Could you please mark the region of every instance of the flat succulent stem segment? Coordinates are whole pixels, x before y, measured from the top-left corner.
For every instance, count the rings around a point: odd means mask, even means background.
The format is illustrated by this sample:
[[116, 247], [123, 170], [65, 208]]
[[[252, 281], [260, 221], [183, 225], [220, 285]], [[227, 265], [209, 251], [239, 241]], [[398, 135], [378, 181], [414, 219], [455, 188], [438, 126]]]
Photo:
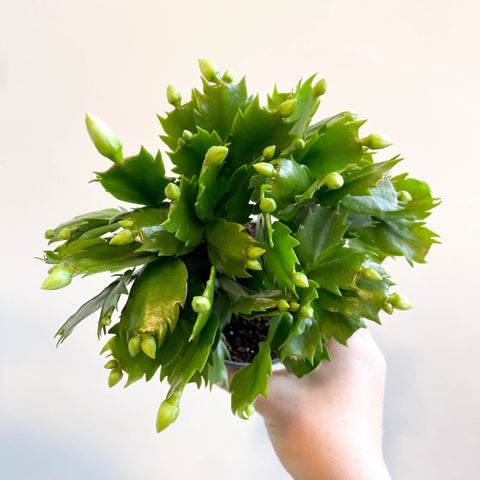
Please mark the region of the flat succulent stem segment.
[[[196, 320], [192, 330], [192, 334], [190, 335], [189, 342], [195, 339], [203, 328], [207, 322], [211, 314], [211, 308], [210, 311], [204, 312], [199, 313]], [[206, 287], [203, 293], [203, 296], [208, 299], [211, 305], [213, 305], [215, 292], [215, 273], [216, 275], [215, 267], [212, 266], [209, 278], [207, 282]]]
[[89, 116], [89, 131], [99, 152], [115, 162], [108, 170], [96, 173], [95, 181], [116, 199], [135, 206], [102, 210], [79, 215], [44, 233], [50, 244], [43, 257], [50, 268], [44, 289], [59, 289], [78, 277], [107, 271], [120, 272], [109, 285], [70, 316], [57, 333], [60, 343], [86, 318], [99, 310], [97, 334], [111, 334], [103, 353], [108, 352], [109, 385], [117, 384], [125, 372], [128, 385], [144, 377], [148, 381], [160, 368], [160, 379], [170, 383], [170, 393], [160, 409], [157, 427], [161, 431], [177, 417], [181, 393], [188, 383], [207, 384], [228, 380], [225, 359], [229, 357], [222, 329], [227, 328], [233, 313], [248, 319], [267, 316], [270, 329], [251, 365], [239, 370], [231, 382], [233, 412], [245, 419], [253, 412], [253, 403], [259, 394], [266, 396], [271, 367], [271, 354], [275, 354], [289, 371], [301, 378], [329, 358], [326, 342], [333, 337], [344, 345], [355, 331], [366, 326], [366, 319], [380, 323], [380, 312], [410, 308], [410, 301], [391, 289], [393, 282], [381, 264], [388, 257], [404, 257], [408, 263], [422, 263], [437, 236], [424, 223], [437, 203], [426, 182], [391, 172], [402, 159], [375, 152], [390, 144], [383, 135], [359, 133], [365, 122], [348, 112], [313, 121], [327, 83], [312, 76], [285, 93], [275, 88], [263, 107], [259, 96], [248, 94], [245, 77], [234, 83], [231, 72], [222, 75], [213, 63], [202, 58], [200, 65], [203, 76], [201, 90], [194, 88], [187, 100], [171, 85], [166, 96], [173, 109], [159, 117], [168, 154], [173, 164], [173, 175], [167, 177], [161, 154], [152, 155], [142, 147], [137, 155], [123, 157], [122, 143], [104, 123]]
[[134, 283], [127, 302], [121, 316], [120, 329], [131, 335], [135, 333], [156, 335], [157, 345], [161, 344], [168, 330], [172, 332], [175, 328], [180, 312], [180, 307], [184, 306], [187, 294], [187, 282], [188, 272], [183, 262], [178, 258], [163, 258], [149, 264], [137, 278]]

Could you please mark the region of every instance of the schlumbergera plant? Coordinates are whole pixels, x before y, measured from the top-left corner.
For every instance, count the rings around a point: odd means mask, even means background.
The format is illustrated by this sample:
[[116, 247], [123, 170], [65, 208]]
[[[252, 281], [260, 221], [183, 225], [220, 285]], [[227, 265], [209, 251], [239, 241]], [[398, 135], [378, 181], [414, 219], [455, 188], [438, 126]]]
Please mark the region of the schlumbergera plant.
[[[194, 89], [190, 101], [183, 103], [179, 92], [170, 85], [166, 93], [173, 110], [160, 119], [174, 174], [167, 176], [160, 152], [153, 156], [142, 147], [137, 156], [123, 157], [121, 140], [103, 122], [87, 114], [86, 123], [91, 139], [100, 153], [114, 162], [110, 169], [96, 174], [96, 179], [115, 199], [139, 205], [133, 209], [114, 208], [81, 215], [45, 233], [51, 244], [61, 242], [54, 250], [45, 250], [44, 261], [52, 266], [42, 288], [55, 289], [68, 285], [73, 277], [107, 271], [116, 272], [113, 282], [71, 316], [56, 334], [62, 343], [82, 320], [99, 310], [98, 335], [111, 334], [101, 353], [108, 354], [109, 386], [117, 384], [126, 372], [128, 385], [144, 377], [149, 381], [159, 369], [161, 381], [166, 379], [171, 387], [157, 414], [157, 431], [161, 431], [178, 417], [180, 396], [188, 383], [211, 385], [228, 381], [226, 364], [235, 339], [234, 323], [265, 327], [263, 333], [250, 348], [254, 355], [246, 366], [237, 370], [230, 383], [232, 411], [244, 419], [252, 414], [257, 395], [267, 396], [268, 379], [272, 371], [272, 358], [278, 358], [287, 370], [302, 378], [329, 358], [326, 342], [333, 338], [344, 345], [355, 330], [365, 327], [365, 319], [380, 323], [379, 312], [412, 307], [406, 296], [389, 290], [393, 283], [381, 264], [388, 257], [404, 256], [409, 264], [423, 261], [436, 236], [423, 222], [437, 202], [426, 183], [402, 174], [390, 177], [390, 170], [401, 160], [398, 156], [384, 161], [374, 162], [375, 151], [391, 145], [387, 138], [376, 133], [360, 138], [359, 129], [365, 123], [348, 111], [311, 123], [326, 88], [325, 79], [300, 81], [293, 92], [280, 93], [276, 87], [263, 108], [257, 96], [248, 96], [244, 78], [236, 85], [229, 70], [222, 77], [212, 61], [199, 60], [204, 93]], [[118, 319], [114, 316], [123, 295], [125, 302]], [[227, 330], [234, 340], [227, 342]]]

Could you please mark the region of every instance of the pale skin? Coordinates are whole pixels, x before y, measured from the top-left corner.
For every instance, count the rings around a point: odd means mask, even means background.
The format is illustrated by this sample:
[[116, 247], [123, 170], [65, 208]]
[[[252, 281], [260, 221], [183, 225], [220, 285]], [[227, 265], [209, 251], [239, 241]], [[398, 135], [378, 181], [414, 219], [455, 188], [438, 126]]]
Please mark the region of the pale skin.
[[367, 330], [359, 330], [348, 340], [348, 348], [334, 341], [327, 342], [332, 362], [324, 362], [312, 373], [300, 379], [284, 370], [275, 372], [269, 382], [268, 399], [259, 396], [255, 403], [255, 409], [262, 415], [273, 446], [282, 464], [295, 480], [387, 480], [391, 479], [383, 458], [382, 447], [383, 401], [386, 367], [384, 357]]

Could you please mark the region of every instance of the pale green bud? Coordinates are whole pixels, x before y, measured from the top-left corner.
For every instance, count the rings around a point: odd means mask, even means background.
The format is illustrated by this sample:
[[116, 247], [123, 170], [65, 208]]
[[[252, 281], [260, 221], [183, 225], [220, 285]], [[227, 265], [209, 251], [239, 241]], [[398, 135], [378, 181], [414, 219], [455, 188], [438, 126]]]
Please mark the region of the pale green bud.
[[122, 143], [110, 127], [105, 124], [101, 119], [87, 113], [85, 119], [87, 130], [92, 141], [100, 154], [119, 164], [123, 162]]
[[326, 80], [322, 78], [321, 80], [320, 80], [314, 85], [313, 90], [313, 94], [317, 97], [321, 96], [325, 94], [327, 89], [327, 85]]
[[194, 312], [199, 313], [206, 313], [210, 311], [212, 307], [211, 303], [209, 299], [203, 296], [196, 296], [194, 297], [193, 297], [191, 305]]
[[179, 412], [179, 407], [177, 403], [171, 403], [168, 398], [162, 402], [157, 413], [156, 426], [157, 433], [159, 433], [170, 425], [178, 418]]
[[207, 81], [212, 82], [216, 82], [219, 77], [219, 71], [217, 66], [211, 61], [207, 59], [198, 59], [200, 70]]
[[191, 141], [193, 139], [194, 135], [191, 131], [187, 130], [184, 130], [182, 134], [183, 139], [187, 142]]
[[305, 146], [305, 141], [302, 139], [296, 139], [295, 144], [296, 149], [299, 150], [303, 149]]
[[392, 145], [393, 142], [386, 136], [377, 133], [373, 133], [362, 139], [361, 140], [361, 144], [371, 149], [376, 150], [382, 149]]
[[263, 157], [266, 159], [272, 159], [274, 156], [276, 147], [275, 145], [271, 145], [269, 146], [268, 146], [263, 149]]
[[297, 103], [297, 99], [295, 98], [293, 99], [287, 100], [282, 103], [278, 108], [278, 111], [282, 117], [286, 117], [290, 116], [293, 112], [295, 108]]
[[180, 189], [177, 185], [173, 183], [170, 183], [165, 187], [164, 192], [167, 198], [172, 201], [175, 201], [179, 199], [181, 194]]
[[275, 170], [273, 164], [261, 162], [253, 165], [254, 168], [257, 172], [258, 173], [263, 176], [268, 177], [272, 176], [274, 174]]
[[170, 85], [168, 85], [167, 90], [167, 99], [168, 103], [175, 107], [176, 107], [180, 106], [182, 98], [180, 93], [174, 86]]
[[300, 272], [294, 272], [292, 275], [292, 280], [294, 284], [295, 285], [301, 288], [307, 288], [309, 285], [308, 279], [306, 275], [304, 273]]
[[397, 198], [400, 202], [404, 202], [407, 203], [411, 201], [412, 201], [412, 197], [410, 193], [408, 191], [404, 190], [397, 192]]
[[374, 269], [370, 267], [362, 270], [361, 274], [366, 280], [373, 281], [379, 281], [383, 279], [383, 278], [380, 273], [379, 273]]
[[314, 315], [313, 308], [309, 305], [305, 305], [300, 308], [300, 314], [302, 318], [313, 318], [313, 313]]
[[125, 245], [130, 243], [134, 241], [136, 235], [135, 234], [132, 230], [127, 229], [123, 229], [117, 233], [110, 239], [109, 244], [114, 245]]
[[119, 220], [118, 223], [122, 228], [128, 229], [132, 229], [135, 227], [135, 223], [131, 220], [129, 219], [125, 219], [123, 220]]
[[68, 268], [64, 263], [60, 263], [55, 265], [54, 265], [49, 269], [47, 273], [50, 274], [54, 271], [60, 268]]
[[342, 175], [337, 172], [330, 172], [325, 178], [325, 183], [329, 189], [334, 190], [341, 188], [343, 186], [344, 182]]
[[407, 297], [399, 293], [394, 293], [390, 295], [389, 295], [387, 299], [387, 301], [391, 304], [393, 308], [401, 310], [406, 310], [410, 309], [414, 306], [413, 305]]
[[70, 229], [71, 228], [65, 227], [61, 229], [58, 235], [58, 239], [61, 240], [67, 240], [71, 238], [71, 235], [72, 233]]
[[290, 309], [290, 305], [289, 304], [285, 299], [280, 299], [277, 304], [277, 308], [281, 311], [286, 311]]
[[391, 315], [393, 312], [393, 307], [389, 302], [385, 302], [382, 308], [387, 314]]
[[300, 304], [297, 302], [290, 302], [290, 309], [293, 313], [294, 312], [300, 309]]
[[258, 260], [254, 259], [247, 259], [246, 264], [246, 268], [251, 270], [260, 271], [262, 270], [262, 266], [261, 264]]
[[255, 408], [253, 404], [251, 403], [249, 403], [246, 407], [244, 412], [246, 416], [247, 417], [251, 417], [255, 412]]
[[131, 356], [134, 357], [140, 352], [141, 348], [141, 337], [137, 335], [131, 337], [128, 344], [128, 349]]
[[118, 366], [118, 362], [115, 360], [109, 360], [104, 366], [105, 369], [116, 369]]
[[265, 253], [265, 250], [263, 248], [254, 246], [255, 247], [249, 247], [247, 250], [247, 257], [250, 259], [256, 259], [261, 256]]
[[123, 377], [123, 373], [121, 369], [117, 368], [113, 370], [111, 370], [111, 371], [108, 378], [108, 384], [110, 388], [117, 384], [122, 378]]
[[207, 165], [221, 165], [227, 156], [229, 151], [227, 147], [221, 146], [211, 146], [207, 151], [205, 155], [205, 161]]
[[183, 390], [176, 390], [171, 396], [166, 399], [166, 401], [173, 405], [177, 405], [178, 406], [183, 393]]
[[111, 317], [113, 313], [114, 309], [114, 308], [112, 305], [106, 313], [101, 320], [102, 325], [106, 326], [110, 325], [111, 321]]
[[54, 269], [43, 283], [41, 287], [42, 289], [51, 290], [59, 289], [64, 287], [71, 283], [72, 276], [72, 272], [65, 266]]
[[265, 198], [260, 201], [260, 210], [265, 214], [269, 214], [273, 212], [277, 209], [277, 205], [274, 199], [270, 198]]
[[151, 336], [149, 335], [145, 335], [141, 340], [141, 348], [144, 353], [149, 357], [153, 359], [155, 358], [156, 354], [157, 347], [155, 339]]
[[45, 235], [45, 239], [50, 239], [54, 237], [55, 235], [55, 231], [53, 229], [49, 229], [45, 232], [44, 237]]
[[234, 78], [233, 77], [233, 71], [230, 69], [229, 69], [223, 74], [222, 79], [225, 83], [232, 83]]

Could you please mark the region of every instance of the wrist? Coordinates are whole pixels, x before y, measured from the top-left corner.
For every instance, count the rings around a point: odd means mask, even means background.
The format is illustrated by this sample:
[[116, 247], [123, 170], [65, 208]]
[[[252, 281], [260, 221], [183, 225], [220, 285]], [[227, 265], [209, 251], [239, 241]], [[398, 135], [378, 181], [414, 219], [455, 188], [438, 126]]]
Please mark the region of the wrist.
[[306, 454], [297, 454], [295, 459], [284, 453], [276, 452], [285, 468], [292, 476], [293, 480], [392, 480], [382, 455], [374, 454], [356, 455], [349, 456], [345, 451], [340, 459], [334, 455], [330, 456], [328, 452], [321, 453], [315, 452], [316, 448], [312, 448], [312, 451], [303, 452]]
[[302, 421], [297, 421], [278, 423], [265, 418], [265, 423], [276, 453], [285, 468], [295, 480], [391, 480], [390, 476], [383, 457], [381, 442], [375, 441], [367, 435], [362, 434], [354, 435], [334, 435], [322, 434], [317, 429], [304, 425]]

